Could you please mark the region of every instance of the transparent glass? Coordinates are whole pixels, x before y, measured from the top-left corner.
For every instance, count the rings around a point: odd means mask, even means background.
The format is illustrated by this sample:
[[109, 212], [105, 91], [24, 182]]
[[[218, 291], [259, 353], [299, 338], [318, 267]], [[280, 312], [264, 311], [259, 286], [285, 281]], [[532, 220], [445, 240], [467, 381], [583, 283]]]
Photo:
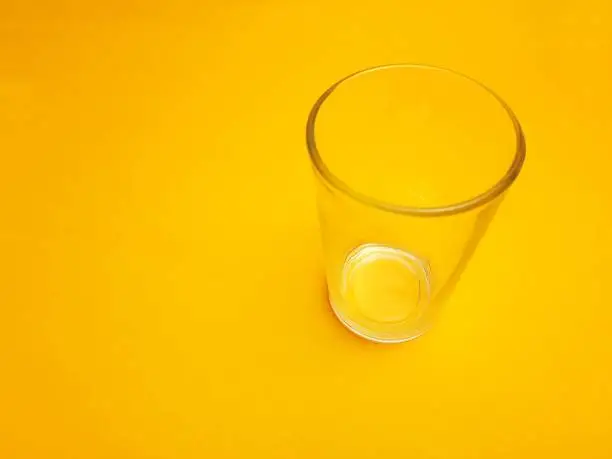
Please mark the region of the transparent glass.
[[360, 336], [377, 342], [402, 342], [418, 337], [431, 326], [440, 307], [453, 289], [506, 192], [518, 175], [525, 158], [525, 141], [519, 122], [508, 106], [493, 92], [473, 79], [447, 69], [421, 65], [395, 64], [365, 69], [340, 80], [325, 91], [312, 108], [307, 125], [307, 146], [317, 178], [317, 190], [328, 291], [332, 309], [343, 324]]

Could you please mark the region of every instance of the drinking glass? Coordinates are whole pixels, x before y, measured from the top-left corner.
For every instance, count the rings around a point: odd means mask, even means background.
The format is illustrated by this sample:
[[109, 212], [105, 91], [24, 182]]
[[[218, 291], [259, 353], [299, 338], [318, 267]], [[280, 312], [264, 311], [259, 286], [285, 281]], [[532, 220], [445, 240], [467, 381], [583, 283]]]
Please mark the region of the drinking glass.
[[491, 90], [471, 78], [451, 70], [425, 65], [393, 64], [364, 69], [341, 79], [324, 92], [311, 109], [307, 124], [307, 147], [317, 179], [317, 196], [329, 299], [337, 318], [353, 332], [369, 340], [380, 342], [402, 342], [418, 337], [430, 327], [445, 300], [454, 287], [505, 194], [519, 174], [525, 158], [525, 141], [520, 124], [508, 105]]

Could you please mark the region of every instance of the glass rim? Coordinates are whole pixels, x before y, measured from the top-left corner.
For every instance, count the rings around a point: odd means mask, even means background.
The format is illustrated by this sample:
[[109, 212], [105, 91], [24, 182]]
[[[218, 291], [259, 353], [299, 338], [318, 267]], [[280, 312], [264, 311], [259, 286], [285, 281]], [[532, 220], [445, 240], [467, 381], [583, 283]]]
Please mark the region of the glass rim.
[[[310, 111], [306, 127], [306, 142], [309, 155], [315, 168], [322, 179], [335, 189], [368, 206], [393, 213], [420, 216], [441, 216], [462, 213], [482, 206], [492, 201], [508, 189], [518, 176], [522, 168], [526, 154], [526, 145], [522, 128], [515, 114], [505, 101], [492, 90], [480, 82], [462, 73], [443, 67], [424, 64], [408, 63], [396, 63], [375, 66], [356, 71], [332, 84], [317, 100]], [[316, 119], [320, 109], [331, 94], [342, 84], [347, 81], [366, 74], [383, 70], [396, 69], [408, 69], [440, 71], [463, 79], [478, 86], [494, 98], [505, 111], [513, 125], [516, 140], [514, 158], [504, 175], [487, 190], [469, 199], [441, 206], [425, 207], [407, 206], [384, 201], [364, 194], [354, 189], [339, 178], [329, 169], [323, 160], [316, 145], [315, 134]]]

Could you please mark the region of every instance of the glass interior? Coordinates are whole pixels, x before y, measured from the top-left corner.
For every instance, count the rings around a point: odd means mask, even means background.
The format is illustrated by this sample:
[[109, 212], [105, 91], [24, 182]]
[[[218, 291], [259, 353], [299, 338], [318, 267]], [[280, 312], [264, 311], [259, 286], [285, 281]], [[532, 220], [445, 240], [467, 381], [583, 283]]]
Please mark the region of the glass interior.
[[332, 176], [351, 190], [374, 200], [395, 206], [417, 208], [441, 208], [477, 198], [500, 183], [516, 164], [520, 133], [513, 115], [497, 96], [474, 80], [451, 71], [427, 66], [391, 65], [361, 72], [349, 77], [331, 88], [317, 112], [313, 124], [312, 138], [316, 140], [316, 151], [322, 164]]

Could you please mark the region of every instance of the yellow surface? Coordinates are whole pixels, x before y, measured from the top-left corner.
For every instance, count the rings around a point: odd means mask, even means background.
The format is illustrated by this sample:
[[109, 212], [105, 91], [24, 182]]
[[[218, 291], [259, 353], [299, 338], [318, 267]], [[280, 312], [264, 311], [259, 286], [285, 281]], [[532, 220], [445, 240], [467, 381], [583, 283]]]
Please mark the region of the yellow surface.
[[[439, 2], [236, 1], [192, 4], [169, 2], [2, 2], [0, 14], [0, 457], [5, 458], [435, 458], [612, 458], [612, 296], [610, 292], [612, 168], [612, 9], [609, 2]], [[417, 61], [449, 66], [476, 77], [497, 90], [515, 110], [527, 133], [528, 157], [524, 172], [491, 226], [436, 328], [423, 338], [405, 345], [383, 346], [364, 342], [343, 329], [326, 305], [311, 173], [304, 145], [304, 122], [311, 103], [328, 84], [356, 68], [391, 61]]]

